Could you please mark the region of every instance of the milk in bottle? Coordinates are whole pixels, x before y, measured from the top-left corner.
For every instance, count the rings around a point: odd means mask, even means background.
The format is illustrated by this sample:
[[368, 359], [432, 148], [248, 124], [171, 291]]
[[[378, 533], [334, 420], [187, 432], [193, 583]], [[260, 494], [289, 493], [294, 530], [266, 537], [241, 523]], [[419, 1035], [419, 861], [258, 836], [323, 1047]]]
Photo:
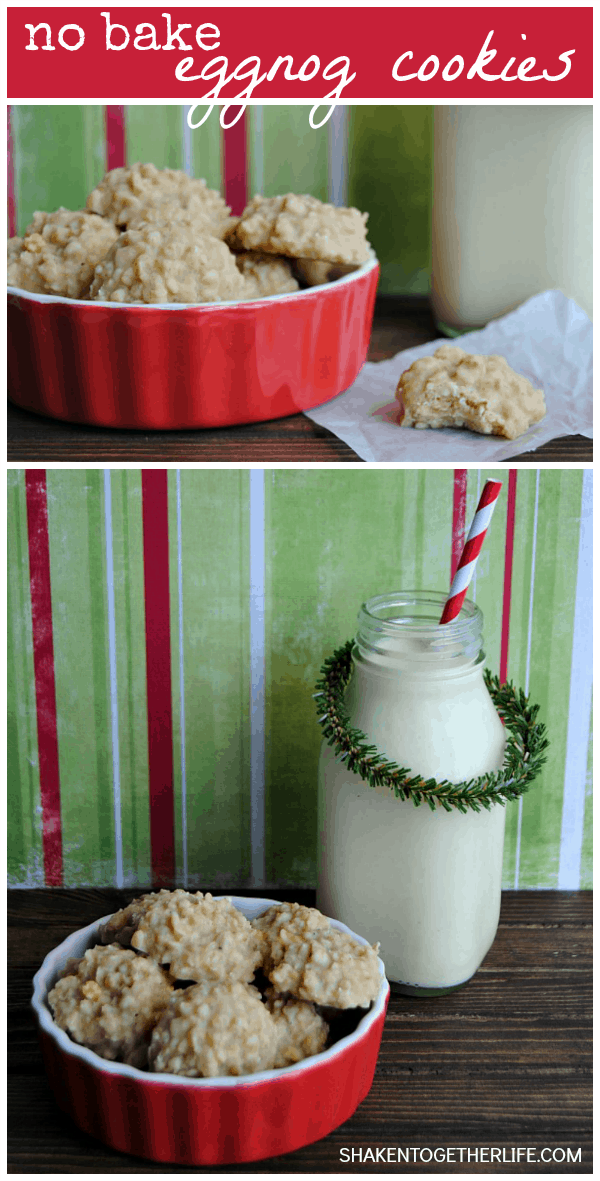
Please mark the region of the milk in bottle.
[[[457, 987], [473, 975], [494, 940], [499, 916], [505, 812], [503, 805], [466, 813], [397, 799], [389, 788], [373, 788], [336, 758], [332, 749], [323, 743], [319, 772], [319, 840], [318, 907], [366, 936], [379, 939], [388, 977], [404, 991], [431, 995]], [[442, 627], [438, 623], [446, 596], [430, 592], [402, 592], [370, 599], [361, 609], [354, 651], [354, 670], [345, 695], [351, 724], [362, 731], [385, 757], [426, 777], [461, 782], [502, 766], [505, 743], [504, 729], [483, 679], [482, 612], [466, 599], [457, 619]]]
[[434, 186], [432, 248], [432, 301], [435, 315], [443, 325], [456, 330], [483, 325], [545, 289], [559, 288], [592, 316], [592, 106], [436, 106], [434, 122]]

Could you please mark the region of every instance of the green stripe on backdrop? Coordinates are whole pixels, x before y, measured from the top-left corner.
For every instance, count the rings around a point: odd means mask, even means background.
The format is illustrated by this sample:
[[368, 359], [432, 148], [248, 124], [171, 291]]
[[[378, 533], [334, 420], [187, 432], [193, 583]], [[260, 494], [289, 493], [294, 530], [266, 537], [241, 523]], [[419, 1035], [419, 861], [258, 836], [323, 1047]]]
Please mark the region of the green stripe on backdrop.
[[[186, 470], [181, 473], [183, 608], [187, 783], [188, 866], [190, 886], [212, 884], [224, 888], [247, 879], [250, 864], [249, 831], [249, 693], [248, 617], [249, 582], [248, 551], [248, 473], [237, 471], [211, 472], [209, 476]], [[176, 594], [175, 534], [171, 531], [171, 595]], [[178, 633], [174, 630], [171, 641], [176, 648]]]
[[[219, 121], [220, 108], [215, 108], [211, 113], [205, 123], [191, 131], [192, 157], [192, 167], [193, 175], [204, 179], [209, 187], [221, 192], [223, 188], [222, 177], [222, 133]], [[206, 112], [207, 107], [198, 107], [194, 115], [194, 121], [198, 122]]]
[[48, 471], [48, 510], [57, 715], [65, 887], [82, 883], [101, 884], [113, 878], [115, 868], [111, 760], [105, 555], [104, 546], [102, 474], [98, 469], [85, 471]]
[[582, 472], [542, 471], [540, 475], [539, 513], [533, 617], [530, 690], [532, 698], [540, 704], [542, 720], [546, 723], [551, 741], [546, 765], [534, 788], [524, 797], [519, 886], [556, 887], [558, 869], [572, 648], [575, 579], [577, 567], [581, 506]]
[[266, 625], [271, 647], [267, 652], [267, 878], [275, 882], [311, 885], [315, 879], [316, 807], [316, 771], [320, 740], [312, 694], [322, 660], [355, 632], [357, 611], [364, 599], [389, 590], [422, 587], [445, 590], [449, 582], [453, 471], [367, 471], [358, 474], [333, 471], [266, 473], [267, 575]]
[[8, 471], [7, 476], [8, 523], [7, 532], [8, 555], [7, 594], [8, 629], [7, 638], [7, 688], [8, 710], [7, 737], [7, 819], [8, 827], [7, 866], [9, 883], [33, 887], [44, 885], [44, 874], [40, 806], [40, 792], [37, 741], [35, 686], [29, 578], [27, 519], [23, 471]]
[[589, 743], [585, 798], [584, 827], [581, 862], [580, 889], [593, 889], [593, 783], [592, 744], [593, 736], [592, 719], [590, 719]]
[[393, 107], [364, 106], [351, 108], [349, 144], [349, 204], [370, 212], [368, 227], [369, 238], [382, 264], [379, 292], [386, 293], [428, 294], [431, 248], [432, 144], [433, 126], [433, 109], [427, 106]]
[[[127, 153], [128, 162], [151, 162], [160, 168], [173, 168], [180, 169], [184, 167], [184, 121], [186, 108], [180, 105], [166, 105], [153, 107], [130, 105], [127, 109], [126, 123]], [[209, 187], [220, 191], [222, 187], [222, 134], [219, 122], [219, 109], [215, 108], [202, 126], [190, 130], [192, 175], [205, 179]], [[198, 123], [207, 108], [199, 106], [194, 114], [194, 121]]]
[[85, 207], [86, 197], [105, 173], [105, 139], [103, 106], [14, 106], [11, 115], [13, 134], [18, 233], [23, 233], [35, 210], [54, 211], [61, 206], [75, 210]]
[[126, 148], [128, 165], [137, 162], [154, 164], [159, 168], [181, 169], [183, 165], [183, 113], [181, 105], [161, 105], [152, 107], [132, 105], [126, 107]]
[[250, 197], [256, 193], [272, 196], [290, 192], [307, 193], [327, 202], [328, 188], [328, 126], [315, 130], [310, 127], [309, 120], [310, 107], [277, 107], [265, 106], [258, 109], [249, 108], [247, 112], [249, 136], [250, 178], [249, 189]]
[[118, 719], [124, 885], [149, 885], [152, 881], [150, 835], [146, 670], [141, 473], [135, 470], [111, 472], [116, 662], [118, 702]]

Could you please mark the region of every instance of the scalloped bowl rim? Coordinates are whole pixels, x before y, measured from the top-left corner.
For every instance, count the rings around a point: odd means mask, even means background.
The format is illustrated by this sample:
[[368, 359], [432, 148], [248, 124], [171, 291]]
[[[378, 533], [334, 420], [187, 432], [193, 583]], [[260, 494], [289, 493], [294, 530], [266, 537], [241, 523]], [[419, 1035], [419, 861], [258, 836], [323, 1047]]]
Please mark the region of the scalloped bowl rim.
[[147, 312], [163, 310], [219, 310], [225, 308], [242, 307], [246, 308], [275, 302], [295, 300], [313, 297], [326, 290], [330, 291], [353, 282], [367, 274], [380, 264], [374, 255], [355, 270], [335, 280], [296, 291], [277, 294], [246, 300], [213, 301], [201, 303], [156, 303], [148, 304], [141, 302], [122, 303], [114, 301], [103, 301], [74, 299], [62, 296], [31, 292], [12, 286], [7, 287], [7, 293], [33, 303], [48, 304], [57, 304], [67, 307], [88, 308], [108, 308], [114, 311], [133, 308]]
[[[74, 932], [48, 954], [34, 977], [34, 990], [31, 1002], [42, 1030], [52, 1038], [62, 1052], [89, 1065], [97, 1072], [133, 1079], [144, 1085], [158, 1085], [199, 1089], [247, 1087], [306, 1072], [343, 1055], [346, 1049], [367, 1037], [373, 1026], [385, 1011], [389, 989], [383, 962], [378, 958], [381, 986], [377, 997], [360, 1021], [354, 1031], [342, 1038], [327, 1050], [288, 1067], [259, 1072], [251, 1075], [196, 1078], [144, 1071], [132, 1066], [104, 1059], [91, 1050], [75, 1042], [54, 1022], [46, 1002], [47, 995], [58, 976], [58, 968], [74, 954], [81, 954], [82, 938], [90, 939], [111, 915], [107, 915]], [[236, 908], [244, 914], [246, 905], [251, 913], [244, 916], [255, 918], [271, 905], [278, 905], [277, 900], [248, 898], [231, 895], [219, 895], [230, 898]], [[370, 942], [333, 917], [330, 921], [333, 927], [347, 934], [364, 946], [370, 946]], [[90, 941], [87, 946], [95, 945]]]

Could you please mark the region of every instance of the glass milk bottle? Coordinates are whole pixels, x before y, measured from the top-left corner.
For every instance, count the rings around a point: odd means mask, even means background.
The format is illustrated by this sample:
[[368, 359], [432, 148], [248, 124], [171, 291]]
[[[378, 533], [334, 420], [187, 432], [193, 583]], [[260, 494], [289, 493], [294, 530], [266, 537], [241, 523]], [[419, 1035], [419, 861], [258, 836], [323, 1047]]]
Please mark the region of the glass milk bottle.
[[[319, 857], [317, 906], [372, 941], [379, 940], [388, 978], [407, 994], [436, 995], [460, 986], [474, 974], [494, 940], [499, 917], [505, 809], [501, 804], [468, 813], [401, 800], [388, 788], [373, 788], [345, 766], [324, 741], [319, 766]], [[498, 769], [503, 763], [505, 731], [483, 680], [482, 613], [467, 599], [455, 621], [439, 626], [446, 595], [413, 591], [379, 596], [362, 605], [353, 653], [354, 669], [345, 695], [351, 725], [361, 730], [386, 758], [427, 778], [459, 782]]]
[[432, 305], [437, 320], [452, 331], [480, 326], [514, 308], [540, 291], [559, 287], [592, 317], [592, 106], [542, 106], [437, 106], [434, 121], [434, 180], [432, 246]]

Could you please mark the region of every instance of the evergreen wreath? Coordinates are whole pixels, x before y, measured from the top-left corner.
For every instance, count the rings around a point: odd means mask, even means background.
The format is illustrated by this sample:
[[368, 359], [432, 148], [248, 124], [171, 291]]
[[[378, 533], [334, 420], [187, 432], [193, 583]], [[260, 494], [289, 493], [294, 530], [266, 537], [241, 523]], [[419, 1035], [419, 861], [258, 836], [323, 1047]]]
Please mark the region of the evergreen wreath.
[[433, 811], [438, 801], [448, 812], [455, 808], [466, 815], [468, 808], [476, 812], [493, 804], [516, 800], [528, 790], [546, 760], [545, 752], [549, 744], [545, 725], [536, 721], [540, 706], [530, 704], [527, 696], [508, 682], [501, 685], [498, 678], [485, 669], [484, 680], [508, 733], [503, 767], [498, 771], [459, 783], [426, 779], [386, 759], [360, 730], [350, 726], [349, 714], [344, 701], [344, 693], [353, 669], [352, 652], [354, 641], [350, 640], [325, 661], [314, 695], [325, 740], [334, 750], [337, 758], [372, 787], [383, 786], [393, 791], [396, 797], [405, 800], [411, 799], [416, 806], [426, 801]]

